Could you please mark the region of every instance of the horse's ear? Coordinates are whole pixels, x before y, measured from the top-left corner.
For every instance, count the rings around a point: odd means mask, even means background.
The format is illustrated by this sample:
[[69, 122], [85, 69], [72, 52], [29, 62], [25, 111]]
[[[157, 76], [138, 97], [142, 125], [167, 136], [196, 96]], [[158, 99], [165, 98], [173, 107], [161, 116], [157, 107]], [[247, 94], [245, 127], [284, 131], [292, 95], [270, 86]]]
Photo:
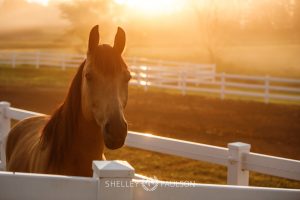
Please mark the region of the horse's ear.
[[90, 53], [94, 51], [97, 47], [99, 43], [99, 36], [98, 25], [95, 26], [91, 29], [89, 37], [88, 52]]
[[123, 51], [125, 46], [126, 38], [124, 30], [122, 28], [118, 27], [117, 33], [115, 37], [114, 43], [114, 47], [113, 47], [116, 51], [118, 53], [121, 55]]

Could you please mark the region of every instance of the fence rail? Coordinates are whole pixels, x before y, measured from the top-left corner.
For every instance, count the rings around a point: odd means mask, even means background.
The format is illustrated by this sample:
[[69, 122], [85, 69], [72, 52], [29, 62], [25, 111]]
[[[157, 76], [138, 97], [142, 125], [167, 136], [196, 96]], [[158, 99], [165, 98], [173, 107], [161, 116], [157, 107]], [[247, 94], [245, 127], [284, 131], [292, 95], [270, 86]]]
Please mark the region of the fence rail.
[[94, 161], [93, 164], [94, 177], [77, 177], [37, 174], [33, 174], [6, 172], [0, 172], [0, 199], [23, 200], [36, 200], [40, 199], [47, 200], [79, 200], [83, 199], [90, 200], [108, 200], [112, 199], [133, 200], [163, 200], [172, 198], [174, 200], [183, 200], [187, 199], [192, 200], [204, 199], [209, 200], [215, 200], [219, 199], [226, 200], [240, 199], [247, 200], [280, 200], [285, 199], [294, 200], [298, 200], [300, 195], [300, 190], [292, 189], [268, 188], [250, 187], [202, 184], [174, 183], [170, 182], [156, 181], [138, 180], [133, 177], [134, 172], [134, 168], [125, 162], [115, 161]]
[[[126, 60], [132, 74], [133, 79], [130, 83], [133, 85], [137, 85], [142, 87], [146, 90], [150, 87], [162, 88], [180, 91], [184, 95], [189, 92], [210, 93], [217, 95], [222, 99], [226, 98], [229, 96], [243, 97], [262, 100], [266, 103], [276, 100], [291, 101], [291, 102], [300, 103], [300, 79], [294, 79], [266, 76], [255, 76], [220, 73], [216, 73], [216, 66], [213, 64], [197, 64], [167, 61], [132, 57], [128, 57]], [[0, 54], [0, 64], [10, 65], [15, 68], [19, 65], [32, 65], [38, 68], [45, 66], [52, 67], [59, 67], [63, 69], [78, 67], [80, 63], [84, 60], [85, 55], [79, 54], [66, 54], [39, 52], [14, 52], [2, 51]]]
[[[201, 184], [191, 184], [163, 182], [155, 180], [150, 182], [141, 175], [134, 174], [134, 169], [127, 163], [117, 161], [94, 161], [93, 166], [94, 174], [93, 178], [74, 177], [45, 175], [35, 175], [23, 173], [0, 172], [0, 199], [40, 199], [41, 195], [45, 199], [111, 199], [165, 199], [171, 196], [173, 200], [180, 199], [185, 199], [187, 195], [191, 199], [198, 199], [200, 195], [206, 199], [234, 199], [238, 197], [243, 197], [243, 199], [279, 199], [298, 199], [300, 195], [300, 190], [269, 188], [243, 187], [222, 186]], [[230, 143], [227, 148], [186, 141], [129, 131], [125, 144], [128, 146], [173, 155], [180, 156], [196, 160], [209, 162], [222, 165], [228, 168], [227, 180], [228, 184], [233, 185], [247, 186], [249, 181], [249, 170], [300, 181], [300, 161], [258, 154], [250, 152], [250, 145], [242, 143]], [[0, 121], [1, 167], [5, 169], [5, 139], [10, 129], [10, 123], [11, 119], [20, 120], [30, 117], [37, 116], [42, 116], [43, 114], [10, 107], [9, 102], [0, 102]], [[119, 184], [120, 187], [105, 187], [113, 181], [117, 181], [113, 185]], [[128, 186], [129, 182], [131, 187], [124, 187], [124, 184]], [[31, 190], [35, 187], [35, 193]]]
[[[300, 161], [260, 154], [250, 152], [250, 145], [243, 143], [232, 143], [228, 144], [228, 148], [220, 147], [198, 143], [186, 141], [163, 137], [148, 134], [129, 131], [125, 144], [128, 146], [173, 155], [184, 157], [196, 160], [209, 162], [229, 167], [228, 168], [228, 183], [238, 185], [236, 184], [248, 185], [248, 176], [250, 175], [243, 173], [249, 170], [263, 173], [276, 176], [300, 181]], [[10, 119], [21, 120], [28, 117], [39, 116], [44, 114], [24, 110], [10, 107], [10, 104], [6, 102], [0, 102], [0, 136], [1, 142], [10, 129]]]

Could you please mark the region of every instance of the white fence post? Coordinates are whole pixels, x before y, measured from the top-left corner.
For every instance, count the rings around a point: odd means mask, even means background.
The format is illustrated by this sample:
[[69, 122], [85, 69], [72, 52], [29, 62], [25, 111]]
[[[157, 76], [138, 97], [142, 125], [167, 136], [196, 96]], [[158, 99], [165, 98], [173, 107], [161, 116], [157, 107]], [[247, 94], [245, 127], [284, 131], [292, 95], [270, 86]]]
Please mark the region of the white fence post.
[[181, 85], [182, 95], [186, 95], [186, 73], [187, 72], [183, 71], [181, 73]]
[[159, 70], [155, 81], [159, 80], [158, 81], [159, 86], [162, 86], [162, 82], [163, 78], [162, 76], [163, 72], [162, 74], [163, 71], [161, 70], [162, 66], [162, 60], [158, 60], [158, 66], [160, 70]]
[[231, 185], [235, 185], [248, 186], [249, 182], [249, 171], [243, 169], [242, 162], [244, 158], [244, 154], [249, 153], [250, 151], [251, 145], [249, 144], [238, 142], [234, 142], [236, 143], [229, 143], [228, 146], [229, 156], [228, 160], [227, 179], [227, 184]]
[[269, 77], [267, 74], [265, 77], [265, 91], [264, 100], [267, 105], [269, 103], [270, 95], [269, 96], [270, 90], [269, 92], [270, 88], [270, 82]]
[[11, 59], [12, 63], [12, 68], [15, 68], [16, 66], [16, 54], [18, 53], [14, 52], [12, 54], [12, 61]]
[[40, 52], [36, 52], [36, 69], [38, 69], [40, 65]]
[[226, 78], [225, 80], [226, 76], [225, 78], [225, 72], [222, 72], [221, 75], [221, 87], [220, 96], [222, 100], [225, 98], [225, 88]]
[[132, 180], [134, 176], [135, 172], [134, 168], [126, 161], [93, 161], [93, 178], [99, 178], [98, 191], [98, 200], [111, 199], [133, 200], [133, 184]]
[[148, 75], [149, 71], [148, 70], [148, 66], [144, 66], [146, 67], [143, 69], [143, 71], [145, 75], [144, 79], [145, 77], [144, 81], [145, 85], [144, 86], [144, 91], [147, 91], [148, 89]]
[[62, 70], [65, 70], [66, 66], [65, 61], [65, 56], [66, 55], [62, 54], [61, 59], [61, 66]]
[[216, 64], [212, 64], [212, 82], [215, 82], [216, 80]]
[[133, 60], [132, 65], [137, 67], [137, 58], [135, 57], [133, 57]]
[[142, 74], [141, 66], [137, 66], [137, 76], [138, 86], [141, 86], [142, 84], [142, 79], [141, 72]]
[[4, 170], [6, 168], [6, 164], [5, 145], [5, 140], [10, 130], [11, 125], [11, 121], [9, 117], [8, 116], [8, 110], [10, 106], [10, 102], [6, 102], [2, 101], [4, 102], [0, 102], [0, 157], [1, 163], [0, 170]]

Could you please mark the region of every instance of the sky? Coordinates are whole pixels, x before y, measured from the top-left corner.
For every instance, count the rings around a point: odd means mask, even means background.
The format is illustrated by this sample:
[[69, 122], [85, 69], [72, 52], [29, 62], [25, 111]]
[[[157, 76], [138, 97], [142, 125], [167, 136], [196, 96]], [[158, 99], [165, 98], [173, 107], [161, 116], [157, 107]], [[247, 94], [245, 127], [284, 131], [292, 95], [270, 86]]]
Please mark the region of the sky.
[[[205, 13], [205, 7], [200, 11], [196, 9], [198, 5], [210, 2], [206, 0], [113, 0], [126, 9], [117, 16], [113, 15], [126, 31], [128, 38], [128, 45], [132, 54], [137, 55], [142, 54], [155, 58], [160, 57], [165, 59], [172, 58], [178, 58], [186, 60], [202, 60], [207, 57], [209, 45], [217, 49], [216, 53], [222, 55], [222, 62], [235, 66], [241, 65], [239, 64], [232, 64], [240, 61], [241, 57], [236, 58], [234, 53], [230, 54], [232, 48], [238, 45], [274, 45], [280, 46], [285, 43], [294, 45], [294, 41], [298, 41], [292, 32], [285, 34], [269, 34], [270, 32], [244, 32], [243, 36], [240, 31], [235, 34], [227, 30], [222, 26], [216, 28], [210, 24], [214, 25], [214, 19], [206, 21], [201, 19], [208, 19], [209, 15]], [[117, 25], [109, 13], [106, 19], [96, 8], [88, 13], [84, 10], [81, 13], [76, 11], [75, 22], [72, 28], [72, 20], [63, 19], [60, 11], [57, 7], [57, 4], [71, 0], [0, 0], [0, 42], [2, 47], [5, 41], [7, 47], [16, 46], [35, 46], [30, 43], [51, 44], [55, 42], [63, 47], [68, 46], [85, 47], [83, 43], [77, 42], [80, 40], [86, 43], [86, 38], [80, 36], [88, 36], [88, 28], [83, 29], [82, 25], [92, 26], [86, 22], [101, 24], [101, 39], [106, 43], [111, 43]], [[298, 46], [281, 50], [277, 60], [272, 65], [284, 66], [288, 61], [293, 66], [299, 66]], [[233, 4], [228, 3], [243, 2], [250, 2], [254, 0], [218, 0], [218, 7], [221, 3], [222, 19], [226, 19], [223, 14], [234, 13], [234, 19], [242, 19], [231, 10]], [[253, 58], [257, 51], [247, 48], [244, 55], [245, 63], [251, 67], [258, 59]], [[251, 10], [251, 16], [259, 17], [267, 11], [263, 6], [257, 10]], [[267, 49], [270, 53], [270, 58], [262, 59], [267, 61], [274, 60], [273, 53], [276, 49], [272, 47]], [[284, 17], [280, 17], [279, 23], [284, 24], [288, 21]], [[237, 7], [238, 14], [246, 12], [240, 12], [242, 7]], [[238, 20], [234, 20], [234, 25], [239, 26]], [[196, 2], [197, 6], [192, 7], [193, 4], [186, 2]], [[262, 55], [267, 51], [262, 47]], [[261, 0], [255, 0], [258, 4], [264, 1]], [[107, 20], [109, 25], [114, 27], [104, 25]], [[73, 38], [71, 30], [75, 26], [73, 33]], [[78, 20], [80, 27], [76, 27]], [[282, 53], [286, 53], [286, 57], [282, 56]], [[221, 50], [228, 47], [225, 52]], [[274, 2], [269, 0], [263, 2]], [[296, 59], [290, 56], [295, 55]], [[95, 22], [89, 19], [95, 19]], [[272, 10], [269, 6], [268, 10]], [[105, 38], [105, 34], [109, 36]]]
[[[57, 9], [57, 5], [60, 3], [73, 1], [71, 0], [0, 0], [0, 21], [1, 31], [4, 32], [11, 30], [21, 30], [25, 28], [29, 29], [33, 27], [40, 27], [47, 23], [50, 27], [55, 25], [59, 27], [67, 23], [61, 17], [60, 11]], [[147, 17], [152, 17], [162, 15], [170, 14], [181, 11], [185, 4], [185, 0], [119, 0], [113, 0], [118, 4], [126, 8], [129, 11], [126, 13], [135, 13], [142, 16]]]
[[55, 6], [46, 4], [46, 1], [39, 1], [38, 3], [34, 3], [33, 0], [28, 0], [28, 2], [31, 1], [31, 3], [26, 3], [26, 1], [18, 0], [2, 1], [0, 0], [0, 24], [1, 28], [0, 33], [8, 33], [14, 31], [37, 28], [42, 27], [60, 27], [65, 26], [68, 22], [61, 20], [61, 15], [59, 11]]

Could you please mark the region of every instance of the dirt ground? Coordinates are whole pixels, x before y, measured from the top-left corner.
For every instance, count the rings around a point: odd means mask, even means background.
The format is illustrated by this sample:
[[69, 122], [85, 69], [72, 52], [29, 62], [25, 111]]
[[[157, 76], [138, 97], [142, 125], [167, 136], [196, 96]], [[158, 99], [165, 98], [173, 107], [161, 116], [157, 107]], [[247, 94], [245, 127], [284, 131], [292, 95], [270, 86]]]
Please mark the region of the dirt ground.
[[[130, 88], [128, 105], [126, 109], [126, 117], [129, 123], [129, 129], [135, 131], [145, 132], [153, 134], [220, 146], [227, 146], [227, 143], [236, 141], [245, 142], [251, 144], [251, 151], [261, 153], [300, 160], [300, 106], [276, 104], [265, 104], [257, 102], [253, 102], [232, 100], [226, 100], [222, 101], [214, 98], [207, 98], [199, 96], [183, 96], [176, 94], [153, 91], [144, 92], [141, 88]], [[67, 88], [26, 88], [18, 86], [0, 86], [0, 100], [9, 101], [15, 107], [44, 113], [51, 114], [64, 98], [66, 94]]]

